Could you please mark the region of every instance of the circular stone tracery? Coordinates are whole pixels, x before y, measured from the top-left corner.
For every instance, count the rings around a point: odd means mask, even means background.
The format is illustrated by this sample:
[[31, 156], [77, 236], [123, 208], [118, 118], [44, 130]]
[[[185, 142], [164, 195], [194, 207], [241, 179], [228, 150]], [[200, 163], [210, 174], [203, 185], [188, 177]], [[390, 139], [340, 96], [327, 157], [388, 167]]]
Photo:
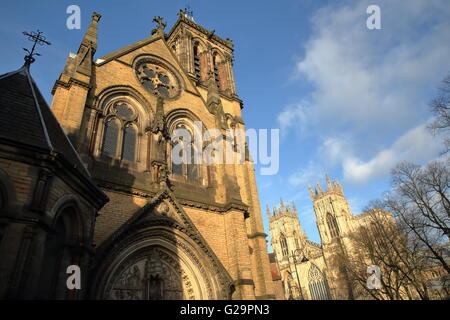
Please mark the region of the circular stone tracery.
[[175, 73], [162, 63], [151, 58], [145, 58], [137, 61], [135, 68], [136, 75], [140, 83], [149, 91], [153, 94], [161, 96], [166, 99], [176, 99], [180, 92], [181, 84], [180, 80], [175, 74]]

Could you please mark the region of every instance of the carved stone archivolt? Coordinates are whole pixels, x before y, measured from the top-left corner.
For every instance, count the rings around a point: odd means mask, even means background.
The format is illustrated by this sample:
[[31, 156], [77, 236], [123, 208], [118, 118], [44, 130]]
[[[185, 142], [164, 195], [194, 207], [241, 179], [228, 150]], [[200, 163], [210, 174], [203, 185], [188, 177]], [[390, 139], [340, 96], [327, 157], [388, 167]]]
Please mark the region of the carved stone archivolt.
[[183, 213], [178, 212], [177, 205], [169, 199], [161, 199], [155, 203], [150, 211], [142, 215], [113, 240], [109, 250], [105, 251], [105, 260], [99, 261], [101, 265], [97, 272], [99, 281], [96, 297], [107, 299], [145, 299], [162, 299], [166, 300], [177, 299], [229, 299], [232, 280], [226, 271], [191, 225]]
[[172, 255], [157, 248], [151, 248], [129, 259], [117, 269], [108, 286], [105, 293], [105, 298], [116, 300], [171, 300], [188, 299], [192, 300], [196, 298], [190, 277]]

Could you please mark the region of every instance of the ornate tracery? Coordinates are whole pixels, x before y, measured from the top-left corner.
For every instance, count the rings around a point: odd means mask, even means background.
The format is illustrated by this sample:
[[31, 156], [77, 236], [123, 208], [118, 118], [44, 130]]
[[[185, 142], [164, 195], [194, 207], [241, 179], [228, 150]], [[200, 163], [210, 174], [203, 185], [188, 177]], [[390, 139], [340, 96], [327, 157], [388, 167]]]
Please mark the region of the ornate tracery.
[[316, 300], [330, 300], [329, 293], [327, 283], [325, 276], [319, 268], [315, 264], [311, 264], [308, 273], [308, 280], [309, 288], [311, 299]]

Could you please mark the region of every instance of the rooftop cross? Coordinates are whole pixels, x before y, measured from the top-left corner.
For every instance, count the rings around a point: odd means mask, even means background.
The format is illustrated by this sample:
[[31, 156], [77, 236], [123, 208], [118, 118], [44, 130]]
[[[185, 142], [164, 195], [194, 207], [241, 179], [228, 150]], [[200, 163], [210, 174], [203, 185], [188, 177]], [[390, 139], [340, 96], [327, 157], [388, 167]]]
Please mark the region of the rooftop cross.
[[157, 16], [153, 18], [153, 22], [155, 22], [157, 23], [157, 27], [151, 31], [152, 35], [156, 33], [158, 33], [162, 35], [164, 34], [164, 28], [165, 28], [167, 24], [164, 22], [162, 17], [158, 16]]
[[37, 32], [32, 31], [30, 32], [23, 32], [23, 34], [29, 38], [27, 39], [35, 43], [33, 45], [31, 52], [29, 49], [23, 48], [28, 54], [24, 59], [25, 59], [26, 63], [30, 64], [34, 62], [35, 61], [34, 56], [40, 56], [39, 52], [35, 52], [36, 45], [38, 44], [42, 46], [45, 45], [50, 45], [52, 44], [48, 41], [46, 39], [43, 35], [43, 32], [37, 30]]
[[157, 23], [157, 27], [161, 27], [164, 28], [166, 27], [166, 23], [164, 21], [163, 23], [163, 18], [159, 16], [156, 17], [155, 18], [154, 16], [153, 21]]

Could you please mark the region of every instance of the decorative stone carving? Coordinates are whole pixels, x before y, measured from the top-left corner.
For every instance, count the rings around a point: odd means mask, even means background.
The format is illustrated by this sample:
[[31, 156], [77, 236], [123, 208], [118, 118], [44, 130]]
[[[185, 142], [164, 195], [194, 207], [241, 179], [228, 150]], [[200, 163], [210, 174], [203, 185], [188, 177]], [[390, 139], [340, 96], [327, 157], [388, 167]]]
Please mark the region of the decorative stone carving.
[[139, 60], [135, 67], [135, 73], [140, 83], [149, 91], [156, 96], [160, 96], [166, 99], [176, 99], [180, 93], [181, 87], [181, 81], [177, 75], [167, 66], [161, 61], [156, 60], [151, 57], [147, 57]]
[[158, 16], [153, 18], [153, 22], [157, 23], [157, 27], [151, 31], [152, 36], [153, 35], [157, 34], [163, 36], [164, 34], [164, 30], [167, 24], [164, 22], [162, 17]]
[[160, 214], [164, 216], [167, 216], [169, 213], [169, 208], [166, 203], [162, 202], [163, 203], [160, 203], [156, 209], [156, 211]]
[[125, 262], [123, 266], [118, 270], [111, 280], [111, 284], [106, 294], [109, 299], [118, 300], [175, 300], [187, 298], [190, 299], [195, 299], [194, 290], [189, 290], [192, 286], [190, 279], [178, 262], [176, 262], [172, 256], [155, 248], [151, 248], [144, 256], [140, 255]]

